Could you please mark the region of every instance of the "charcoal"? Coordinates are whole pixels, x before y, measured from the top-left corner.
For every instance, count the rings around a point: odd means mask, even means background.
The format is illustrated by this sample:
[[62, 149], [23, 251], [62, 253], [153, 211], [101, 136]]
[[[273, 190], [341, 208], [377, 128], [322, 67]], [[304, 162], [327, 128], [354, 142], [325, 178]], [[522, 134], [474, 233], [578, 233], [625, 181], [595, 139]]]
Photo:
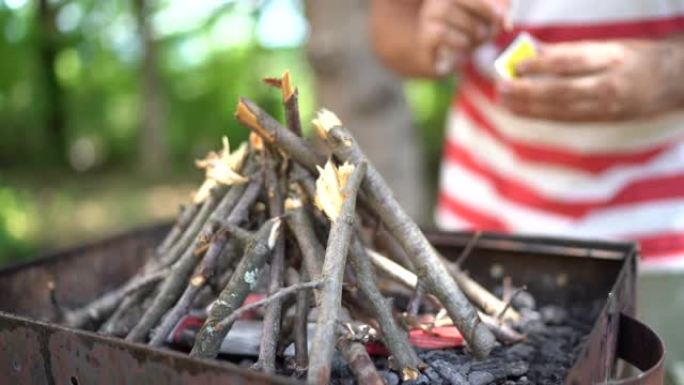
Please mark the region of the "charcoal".
[[445, 385], [449, 383], [433, 368], [431, 366], [424, 371], [424, 373], [430, 380], [431, 384], [436, 385]]
[[511, 302], [511, 305], [515, 308], [519, 310], [524, 309], [536, 309], [536, 301], [532, 294], [527, 291], [522, 291], [516, 295]]
[[429, 364], [439, 373], [439, 375], [443, 378], [448, 381], [449, 384], [454, 385], [468, 385], [469, 383], [464, 374], [459, 371], [457, 366], [443, 360], [436, 360]]
[[397, 385], [400, 383], [400, 379], [398, 375], [394, 372], [387, 370], [383, 370], [378, 373], [384, 378], [386, 384], [389, 385]]
[[472, 371], [468, 376], [468, 382], [472, 385], [485, 385], [494, 382], [496, 379], [492, 373], [483, 371]]
[[541, 316], [544, 323], [550, 325], [561, 325], [565, 322], [568, 317], [568, 311], [565, 309], [558, 306], [553, 305], [549, 305], [541, 308], [539, 312]]
[[514, 361], [505, 364], [505, 372], [507, 377], [520, 377], [528, 372], [529, 366], [525, 361]]
[[524, 343], [519, 343], [521, 344], [514, 345], [505, 351], [505, 358], [508, 360], [515, 360], [517, 359], [522, 360], [526, 360], [530, 359], [533, 354], [535, 354], [536, 349], [532, 346], [528, 344]]
[[429, 363], [436, 360], [443, 360], [452, 364], [458, 365], [463, 363], [470, 359], [463, 354], [459, 355], [455, 351], [445, 350], [432, 350], [430, 351], [426, 351], [419, 353], [419, 357], [423, 360]]

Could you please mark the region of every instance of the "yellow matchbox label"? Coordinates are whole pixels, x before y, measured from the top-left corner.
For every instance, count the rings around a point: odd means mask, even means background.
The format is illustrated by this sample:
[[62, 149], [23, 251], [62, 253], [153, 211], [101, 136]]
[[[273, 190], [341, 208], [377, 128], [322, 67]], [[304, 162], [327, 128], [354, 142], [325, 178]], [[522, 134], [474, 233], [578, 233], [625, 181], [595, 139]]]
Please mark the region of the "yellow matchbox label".
[[525, 32], [522, 32], [503, 52], [494, 62], [495, 69], [498, 75], [503, 79], [512, 79], [518, 77], [515, 69], [518, 64], [519, 63], [527, 59], [535, 57], [538, 51], [536, 41], [532, 36]]

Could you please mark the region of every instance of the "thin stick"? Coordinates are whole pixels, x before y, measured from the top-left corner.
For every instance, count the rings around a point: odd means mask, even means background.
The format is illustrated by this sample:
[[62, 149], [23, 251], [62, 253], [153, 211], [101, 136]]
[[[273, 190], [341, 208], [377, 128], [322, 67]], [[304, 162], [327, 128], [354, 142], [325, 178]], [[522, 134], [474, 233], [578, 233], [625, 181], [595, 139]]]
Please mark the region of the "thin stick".
[[449, 269], [451, 274], [470, 301], [489, 315], [496, 316], [503, 314], [506, 319], [516, 321], [520, 319], [519, 313], [512, 308], [506, 306], [506, 304], [487, 290], [477, 282], [462, 271], [454, 264], [444, 261]]
[[512, 303], [519, 294], [527, 289], [526, 285], [523, 286], [515, 290], [514, 292], [506, 302], [505, 306], [504, 307], [496, 317], [499, 321], [503, 320], [504, 315], [509, 308], [511, 307]]
[[268, 78], [263, 80], [268, 84], [282, 90], [282, 97], [285, 113], [285, 118], [288, 128], [294, 133], [299, 136], [302, 136], [301, 124], [298, 101], [298, 89], [293, 86], [289, 71], [285, 71], [280, 79]]
[[184, 206], [177, 218], [176, 222], [162, 242], [155, 250], [155, 257], [157, 258], [165, 253], [176, 243], [183, 233], [192, 222], [198, 212], [201, 205], [192, 202], [191, 204]]
[[463, 262], [469, 257], [472, 251], [479, 240], [481, 236], [482, 232], [480, 231], [476, 231], [466, 245], [459, 256], [455, 261], [456, 266], [462, 266]]
[[247, 244], [241, 261], [237, 267], [229, 282], [212, 305], [207, 318], [197, 336], [190, 355], [198, 357], [214, 358], [218, 354], [221, 343], [230, 330], [232, 324], [219, 325], [223, 319], [227, 317], [234, 311], [240, 307], [249, 292], [253, 290], [258, 281], [262, 269], [275, 245], [275, 240], [280, 230], [281, 223], [279, 218], [273, 218], [264, 223]]
[[338, 216], [333, 222], [331, 227], [322, 270], [322, 278], [324, 282], [321, 292], [316, 332], [312, 341], [312, 347], [307, 380], [308, 384], [329, 384], [332, 357], [334, 345], [330, 343], [335, 337], [336, 324], [340, 317], [342, 283], [350, 240], [352, 234], [355, 214], [356, 198], [359, 187], [367, 169], [367, 163], [361, 162], [356, 167], [343, 190], [344, 200]]
[[294, 197], [290, 197], [286, 202], [286, 220], [288, 227], [295, 237], [302, 255], [303, 263], [308, 273], [309, 277], [315, 277], [319, 275], [321, 271], [323, 258], [325, 251], [317, 239], [308, 214], [302, 206], [301, 199]]
[[369, 356], [364, 344], [358, 343], [345, 338], [340, 338], [337, 343], [337, 347], [348, 363], [350, 369], [354, 375], [358, 383], [362, 385], [385, 385], [385, 381], [380, 376], [375, 367], [375, 365]]
[[[296, 296], [294, 327], [295, 351], [295, 372], [297, 377], [301, 377], [305, 374], [308, 367], [308, 337], [307, 332], [309, 308], [309, 297], [308, 293], [304, 291], [299, 291]], [[303, 264], [298, 275], [294, 269], [288, 269], [292, 280], [302, 282], [307, 282], [308, 275]]]
[[[126, 340], [140, 342], [146, 339], [150, 330], [158, 323], [163, 316], [176, 302], [182, 294], [193, 271], [199, 262], [195, 251], [202, 239], [210, 239], [215, 230], [215, 224], [213, 220], [208, 220], [204, 225], [198, 236], [194, 239], [189, 247], [172, 267], [172, 272], [162, 285], [152, 304], [147, 310], [136, 326], [127, 335]], [[246, 189], [246, 184], [234, 185], [224, 196], [213, 214], [216, 218], [225, 218], [231, 212]], [[219, 253], [224, 246], [212, 248], [212, 253]], [[259, 174], [251, 178], [260, 178]]]
[[416, 275], [402, 266], [374, 250], [367, 248], [366, 250], [373, 264], [378, 268], [405, 286], [410, 289], [414, 289], [418, 283], [418, 279]]
[[[263, 320], [263, 326], [258, 359], [255, 366], [266, 373], [275, 373], [275, 364], [276, 352], [281, 324], [282, 301], [274, 300], [268, 304]], [[267, 193], [269, 212], [270, 217], [280, 217], [283, 213], [283, 200], [279, 184], [274, 157], [266, 147], [262, 156], [265, 184]], [[270, 278], [268, 289], [269, 294], [276, 293], [283, 285], [285, 261], [285, 245], [284, 232], [281, 232], [277, 238], [270, 266]]]
[[[173, 265], [192, 244], [208, 220], [211, 214], [216, 208], [219, 203], [219, 191], [212, 193], [202, 204], [200, 209], [188, 227], [183, 233], [178, 241], [156, 260], [156, 262], [145, 266], [145, 271], [150, 271], [160, 267], [165, 267]], [[222, 186], [220, 189], [225, 190]]]
[[376, 246], [381, 250], [386, 250], [387, 255], [404, 267], [410, 270], [414, 270], [412, 261], [393, 236], [388, 232], [384, 226], [382, 226], [379, 220], [379, 227], [375, 233], [374, 238]]
[[380, 292], [377, 286], [375, 276], [368, 256], [358, 235], [353, 235], [349, 251], [351, 264], [357, 277], [357, 284], [363, 294], [367, 298], [382, 332], [385, 343], [395, 359], [404, 380], [416, 379], [420, 373], [419, 368], [422, 364], [409, 342], [407, 333], [399, 328], [394, 319], [390, 305]]
[[[367, 195], [369, 205], [376, 213], [401, 245], [411, 259], [419, 276], [430, 292], [436, 296], [447, 310], [468, 343], [476, 357], [486, 357], [495, 344], [495, 338], [486, 326], [482, 324], [475, 309], [470, 303], [447, 270], [437, 253], [416, 224], [396, 200], [384, 179], [373, 166], [369, 165], [363, 184], [363, 190]], [[335, 155], [338, 160], [359, 164], [368, 160], [349, 131], [343, 127], [337, 118], [332, 119], [324, 114], [319, 114], [318, 131]]]
[[[163, 345], [169, 335], [173, 330], [184, 315], [187, 314], [190, 308], [201, 289], [207, 284], [215, 272], [219, 257], [229, 238], [225, 232], [219, 232], [215, 237], [193, 275], [190, 279], [185, 290], [178, 301], [168, 313], [160, 325], [155, 331], [150, 343], [153, 346], [159, 346]], [[244, 192], [228, 217], [226, 221], [232, 224], [237, 224], [245, 221], [248, 215], [248, 209], [256, 200], [261, 188], [261, 178], [252, 178]]]
[[240, 98], [235, 116], [238, 121], [250, 129], [261, 137], [267, 142], [276, 145], [287, 153], [304, 167], [311, 173], [317, 173], [316, 166], [324, 163], [326, 159], [314, 151], [310, 145], [295, 133], [284, 127], [259, 107], [252, 101], [246, 98]]
[[144, 288], [157, 283], [168, 273], [168, 268], [148, 275], [131, 280], [123, 286], [105, 294], [92, 301], [83, 307], [65, 312], [64, 317], [65, 325], [74, 328], [83, 328], [89, 324], [96, 324], [113, 313], [121, 301], [126, 297]]
[[410, 299], [407, 308], [406, 312], [409, 317], [416, 317], [420, 309], [425, 292], [425, 286], [420, 282], [418, 282]]
[[[506, 304], [500, 300], [475, 281], [452, 264], [445, 262], [445, 263], [461, 289], [471, 301], [488, 314], [495, 316], [501, 313]], [[418, 277], [412, 272], [386, 257], [371, 249], [366, 249], [374, 265], [408, 288], [414, 289], [418, 282]], [[512, 308], [508, 308], [505, 313], [505, 317], [514, 321], [519, 319], [520, 315]]]
[[[294, 234], [303, 258], [303, 262], [310, 277], [318, 278], [321, 274], [321, 268], [320, 257], [324, 255], [325, 251], [319, 242], [311, 226], [311, 222], [306, 211], [301, 207], [301, 200], [295, 197], [290, 197], [286, 203], [286, 219], [289, 227]], [[343, 354], [356, 378], [360, 384], [385, 385], [367, 352], [364, 344], [342, 338], [338, 339], [337, 348]], [[341, 310], [341, 322], [350, 323], [351, 319], [346, 309]], [[344, 333], [344, 327], [338, 323], [337, 328], [338, 335]], [[320, 295], [319, 291], [314, 291], [316, 302], [320, 304]]]
[[281, 288], [274, 293], [260, 300], [243, 306], [237, 309], [217, 324], [217, 329], [226, 328], [231, 325], [245, 313], [255, 309], [261, 306], [264, 306], [283, 299], [288, 296], [303, 290], [320, 288], [323, 284], [323, 280], [317, 280], [315, 281], [304, 282]]

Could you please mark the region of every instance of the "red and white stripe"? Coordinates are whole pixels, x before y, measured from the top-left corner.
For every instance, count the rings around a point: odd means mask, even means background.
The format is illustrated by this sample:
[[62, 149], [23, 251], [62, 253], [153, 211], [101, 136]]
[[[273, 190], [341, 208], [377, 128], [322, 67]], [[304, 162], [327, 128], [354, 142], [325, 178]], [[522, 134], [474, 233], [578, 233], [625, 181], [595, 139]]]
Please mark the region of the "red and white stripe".
[[513, 17], [518, 30], [498, 37], [494, 43], [480, 49], [465, 71], [459, 94], [453, 105], [445, 146], [436, 219], [441, 227], [556, 235], [574, 237], [635, 240], [640, 242], [645, 268], [684, 268], [684, 110], [652, 118], [618, 123], [567, 124], [528, 119], [512, 115], [498, 106], [491, 77], [492, 59], [521, 30], [527, 30], [542, 41], [552, 42], [591, 39], [627, 38], [661, 38], [684, 30], [684, 1], [581, 0], [572, 2], [549, 0], [521, 0], [514, 2]]

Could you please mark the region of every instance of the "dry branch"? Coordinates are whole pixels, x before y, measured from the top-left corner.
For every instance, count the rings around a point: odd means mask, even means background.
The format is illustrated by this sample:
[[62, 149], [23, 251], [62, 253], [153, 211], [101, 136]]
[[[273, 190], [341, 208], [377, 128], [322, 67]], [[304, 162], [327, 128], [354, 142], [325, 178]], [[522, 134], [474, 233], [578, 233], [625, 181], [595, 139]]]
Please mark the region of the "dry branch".
[[[163, 283], [154, 301], [137, 324], [125, 338], [129, 341], [142, 341], [146, 339], [150, 330], [156, 325], [167, 311], [172, 308], [183, 292], [185, 286], [198, 262], [196, 251], [202, 240], [210, 239], [215, 230], [215, 223], [211, 219], [206, 221], [199, 234], [172, 267], [170, 275]], [[225, 218], [231, 212], [246, 189], [246, 184], [232, 185], [212, 214], [213, 218]], [[213, 253], [219, 253], [224, 246], [210, 248]], [[259, 174], [252, 178], [260, 178]]]
[[308, 384], [324, 384], [329, 383], [333, 345], [330, 343], [334, 338], [341, 305], [342, 281], [344, 273], [349, 245], [349, 241], [353, 231], [357, 193], [368, 166], [365, 162], [361, 162], [356, 167], [346, 183], [342, 185], [344, 199], [336, 217], [327, 212], [333, 221], [330, 231], [321, 276], [324, 282], [321, 292], [321, 296], [315, 336], [312, 341], [312, 348], [307, 379]]
[[[192, 277], [190, 279], [185, 290], [177, 302], [165, 317], [161, 324], [155, 331], [150, 343], [153, 346], [161, 346], [183, 316], [187, 313], [201, 289], [206, 286], [214, 274], [218, 263], [219, 257], [229, 238], [225, 232], [218, 232], [210, 245]], [[248, 211], [249, 207], [255, 202], [261, 189], [261, 179], [257, 177], [253, 177], [246, 188], [247, 189], [238, 188], [233, 189], [239, 193], [240, 189], [244, 191], [225, 222], [232, 224], [239, 224], [247, 219]], [[219, 218], [222, 213], [218, 212], [214, 214]]]
[[325, 162], [325, 158], [315, 152], [309, 144], [303, 139], [288, 129], [284, 127], [259, 107], [252, 101], [246, 98], [241, 98], [236, 111], [236, 118], [244, 125], [260, 136], [267, 142], [278, 146], [310, 172], [317, 173], [316, 165], [321, 165]]
[[178, 240], [182, 235], [183, 233], [192, 222], [198, 212], [201, 205], [193, 202], [183, 207], [174, 225], [162, 242], [155, 250], [155, 257], [165, 254]]
[[[307, 332], [309, 308], [309, 296], [307, 292], [301, 291], [296, 294], [296, 303], [294, 321], [295, 358], [295, 372], [297, 377], [301, 377], [305, 374], [308, 367], [308, 337]], [[299, 275], [294, 269], [287, 269], [292, 281], [303, 283], [308, 281], [308, 275], [305, 268], [302, 264]]]
[[239, 308], [232, 312], [230, 315], [219, 322], [216, 327], [218, 329], [224, 329], [228, 328], [238, 319], [244, 314], [259, 307], [282, 301], [282, 299], [303, 290], [319, 288], [323, 283], [322, 279], [314, 281], [304, 282], [281, 288], [272, 294], [262, 299]]
[[78, 309], [64, 312], [64, 322], [67, 326], [75, 328], [82, 328], [89, 324], [96, 324], [113, 313], [123, 299], [131, 294], [151, 285], [155, 284], [167, 274], [169, 270], [161, 270], [161, 271], [130, 280], [127, 284], [98, 298], [86, 305]]
[[[462, 292], [443, 264], [439, 256], [417, 225], [406, 213], [393, 195], [380, 173], [370, 164], [363, 185], [363, 190], [367, 195], [369, 205], [376, 213], [401, 245], [411, 259], [420, 279], [425, 283], [428, 290], [438, 298], [445, 308], [477, 357], [486, 357], [495, 344], [495, 338], [486, 326], [482, 324], [474, 308]], [[322, 136], [339, 161], [348, 161], [354, 164], [366, 163], [367, 159], [351, 134], [331, 112], [320, 114], [317, 123], [318, 133]]]
[[380, 292], [377, 286], [375, 276], [368, 256], [358, 235], [352, 237], [349, 253], [351, 263], [357, 278], [357, 285], [368, 300], [382, 331], [384, 341], [396, 361], [404, 380], [415, 379], [418, 375], [421, 362], [409, 342], [407, 333], [398, 327], [394, 319], [390, 305]]
[[321, 273], [323, 258], [325, 251], [317, 239], [309, 216], [300, 199], [295, 197], [290, 197], [286, 202], [286, 215], [285, 219], [291, 232], [295, 237], [302, 255], [304, 265], [308, 273], [309, 277], [316, 277]]
[[512, 308], [506, 306], [506, 303], [502, 301], [479, 284], [462, 271], [454, 264], [445, 261], [452, 275], [460, 287], [471, 302], [486, 313], [492, 316], [497, 316], [502, 315], [502, 319], [508, 319], [515, 321], [520, 319], [519, 313]]
[[265, 83], [281, 90], [286, 122], [289, 129], [298, 136], [302, 136], [301, 122], [299, 113], [298, 94], [298, 89], [293, 86], [289, 71], [285, 71], [281, 78], [268, 78], [264, 79]]
[[[268, 303], [264, 317], [258, 361], [254, 366], [266, 373], [274, 373], [276, 353], [281, 322], [282, 301], [276, 299]], [[267, 147], [263, 152], [262, 162], [263, 160], [264, 177], [270, 217], [280, 217], [283, 213], [283, 200], [279, 185], [279, 181], [273, 156]], [[279, 233], [273, 253], [270, 265], [270, 278], [268, 289], [269, 294], [276, 293], [283, 285], [285, 262], [285, 243], [284, 232]]]
[[241, 305], [249, 292], [253, 290], [259, 278], [261, 270], [272, 250], [275, 245], [275, 239], [280, 231], [280, 218], [273, 218], [263, 224], [260, 228], [252, 237], [245, 247], [244, 254], [229, 282], [212, 305], [208, 317], [198, 334], [190, 355], [195, 356], [212, 358], [217, 356], [222, 341], [228, 333], [232, 325], [219, 325], [223, 319], [227, 317]]

